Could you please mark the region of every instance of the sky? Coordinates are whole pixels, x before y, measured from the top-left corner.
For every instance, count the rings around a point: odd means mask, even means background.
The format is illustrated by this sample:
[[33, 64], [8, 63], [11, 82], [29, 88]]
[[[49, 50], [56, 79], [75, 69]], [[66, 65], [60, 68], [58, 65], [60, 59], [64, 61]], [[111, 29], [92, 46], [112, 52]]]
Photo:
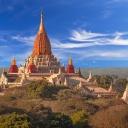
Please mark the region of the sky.
[[14, 55], [18, 65], [23, 64], [25, 59], [32, 53], [34, 41], [39, 28], [40, 20], [40, 16], [41, 10], [43, 11], [44, 21], [46, 31], [50, 40], [53, 54], [59, 59], [61, 63], [67, 65], [70, 54], [72, 55], [73, 63], [75, 67], [88, 68], [119, 67], [128, 67], [128, 11], [128, 0], [0, 0], [0, 67], [9, 67], [11, 64], [12, 56]]

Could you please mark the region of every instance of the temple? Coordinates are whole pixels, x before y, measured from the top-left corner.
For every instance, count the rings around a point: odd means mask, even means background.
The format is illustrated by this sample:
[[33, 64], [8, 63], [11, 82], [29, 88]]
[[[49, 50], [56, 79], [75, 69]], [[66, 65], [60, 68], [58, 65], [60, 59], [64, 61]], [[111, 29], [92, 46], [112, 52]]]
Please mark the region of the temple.
[[[36, 38], [34, 42], [33, 49], [33, 50], [30, 56], [29, 54], [27, 59], [25, 59], [24, 64], [17, 67], [16, 62], [16, 60], [13, 56], [12, 61], [12, 63], [8, 72], [4, 72], [6, 71], [4, 69], [0, 78], [0, 90], [4, 90], [7, 88], [11, 88], [11, 87], [27, 85], [28, 83], [33, 81], [40, 80], [43, 78], [45, 78], [49, 84], [50, 85], [58, 85], [67, 86], [73, 89], [81, 89], [84, 93], [86, 92], [89, 94], [96, 94], [94, 95], [98, 96], [97, 90], [101, 95], [99, 87], [98, 88], [95, 79], [93, 79], [91, 71], [88, 79], [85, 79], [82, 75], [80, 71], [80, 68], [78, 73], [76, 72], [73, 64], [73, 60], [71, 56], [70, 57], [66, 68], [64, 64], [62, 65], [60, 65], [60, 61], [52, 52], [51, 48], [51, 44], [45, 29], [43, 17], [42, 13], [41, 12], [40, 21], [39, 30], [38, 30]], [[108, 91], [104, 89], [105, 90], [102, 89], [104, 95], [108, 94], [110, 95], [112, 94]]]

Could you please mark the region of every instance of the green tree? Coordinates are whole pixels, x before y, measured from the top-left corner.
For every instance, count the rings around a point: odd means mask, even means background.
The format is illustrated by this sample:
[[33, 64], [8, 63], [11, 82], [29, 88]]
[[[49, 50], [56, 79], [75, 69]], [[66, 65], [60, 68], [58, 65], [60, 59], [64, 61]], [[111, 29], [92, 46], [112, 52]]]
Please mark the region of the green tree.
[[59, 90], [67, 89], [69, 87], [61, 86], [57, 86], [55, 85], [49, 86], [47, 81], [44, 79], [39, 81], [34, 81], [29, 84], [28, 85], [28, 90], [29, 94], [35, 95], [38, 96], [44, 96], [46, 98], [55, 98], [54, 95], [56, 95]]
[[29, 84], [28, 85], [28, 90], [30, 94], [39, 96], [43, 96], [44, 95], [44, 91], [46, 87], [48, 84], [45, 79], [42, 80], [34, 82], [36, 81], [34, 81]]
[[115, 83], [115, 85], [122, 85], [120, 86], [126, 87], [127, 81], [127, 79], [125, 79], [121, 78], [123, 79], [118, 79]]
[[88, 128], [88, 116], [84, 111], [80, 111], [76, 113], [71, 116], [71, 120], [72, 118], [74, 128]]
[[99, 87], [108, 88], [109, 88], [110, 84], [112, 80], [112, 77], [108, 75], [100, 75], [102, 76], [99, 75], [95, 75], [94, 78], [95, 78], [97, 82]]
[[118, 91], [119, 97], [122, 97], [122, 94], [126, 88], [127, 83], [127, 79], [125, 79], [121, 78], [123, 79], [118, 79], [114, 84], [114, 88], [116, 91], [117, 93]]
[[114, 74], [111, 75], [112, 81], [114, 84], [115, 82], [116, 80], [117, 82], [118, 76], [119, 75]]
[[22, 115], [16, 114], [14, 111], [14, 113], [6, 115], [1, 115], [0, 118], [0, 128], [32, 128], [32, 125], [31, 125], [29, 117], [25, 114], [20, 114]]
[[96, 78], [96, 80], [99, 86], [101, 77], [100, 75], [94, 75], [95, 76], [93, 76], [95, 80]]
[[43, 126], [46, 128], [72, 128], [72, 121], [69, 116], [59, 113], [51, 113], [48, 117], [46, 122], [45, 122]]

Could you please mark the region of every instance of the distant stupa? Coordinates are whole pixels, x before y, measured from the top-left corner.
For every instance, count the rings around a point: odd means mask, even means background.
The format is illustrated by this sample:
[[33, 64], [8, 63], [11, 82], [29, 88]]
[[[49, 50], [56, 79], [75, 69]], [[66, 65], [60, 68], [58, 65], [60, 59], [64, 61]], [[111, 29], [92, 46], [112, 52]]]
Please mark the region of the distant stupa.
[[127, 85], [122, 98], [127, 104], [128, 102], [128, 83]]

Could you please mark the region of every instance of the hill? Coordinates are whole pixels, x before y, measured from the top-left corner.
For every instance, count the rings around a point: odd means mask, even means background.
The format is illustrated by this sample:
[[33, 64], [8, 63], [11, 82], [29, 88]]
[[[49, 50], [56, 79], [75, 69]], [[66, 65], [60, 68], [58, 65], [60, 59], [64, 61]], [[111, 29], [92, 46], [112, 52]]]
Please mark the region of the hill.
[[[116, 127], [127, 128], [128, 124], [128, 111], [127, 113], [128, 106], [121, 100], [114, 97], [107, 98], [96, 98], [90, 97], [80, 93], [78, 90], [73, 90], [67, 87], [63, 86], [48, 86], [46, 81], [42, 80], [41, 81], [33, 82], [28, 84], [28, 85], [20, 87], [9, 88], [4, 91], [4, 96], [0, 96], [0, 122], [1, 128], [9, 127], [24, 128], [55, 128], [59, 127], [60, 128], [82, 128], [80, 127], [89, 128], [102, 128], [106, 128], [109, 123], [109, 127]], [[112, 113], [110, 117], [108, 113]], [[112, 120], [115, 122], [111, 123], [111, 121]], [[100, 125], [100, 122], [102, 122], [102, 125]], [[96, 119], [98, 119], [96, 124]], [[117, 114], [118, 116], [114, 115]], [[117, 118], [120, 117], [122, 118]], [[125, 126], [124, 124], [125, 121]]]

